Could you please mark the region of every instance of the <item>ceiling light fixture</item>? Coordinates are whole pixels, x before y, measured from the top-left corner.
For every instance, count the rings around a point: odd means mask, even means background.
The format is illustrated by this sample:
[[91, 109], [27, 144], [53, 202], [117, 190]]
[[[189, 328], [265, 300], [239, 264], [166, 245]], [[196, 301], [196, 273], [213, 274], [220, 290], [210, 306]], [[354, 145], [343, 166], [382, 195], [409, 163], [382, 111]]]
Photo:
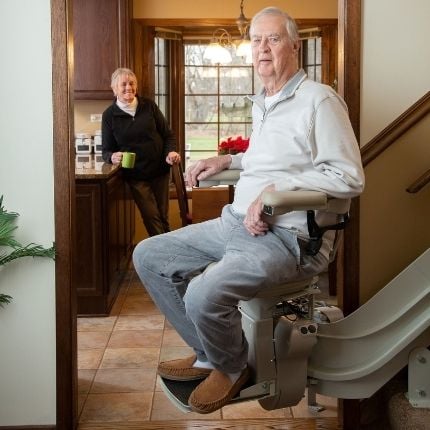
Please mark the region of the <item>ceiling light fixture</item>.
[[[227, 64], [233, 62], [229, 48], [234, 47], [232, 38], [228, 31], [222, 28], [214, 30], [211, 41], [205, 50], [203, 58], [208, 60], [213, 64]], [[251, 63], [251, 48], [250, 39], [248, 34], [249, 20], [243, 15], [243, 6], [244, 0], [241, 0], [240, 7], [240, 16], [237, 18], [236, 23], [238, 27], [240, 35], [240, 41], [237, 43], [236, 56], [244, 57], [247, 63]]]

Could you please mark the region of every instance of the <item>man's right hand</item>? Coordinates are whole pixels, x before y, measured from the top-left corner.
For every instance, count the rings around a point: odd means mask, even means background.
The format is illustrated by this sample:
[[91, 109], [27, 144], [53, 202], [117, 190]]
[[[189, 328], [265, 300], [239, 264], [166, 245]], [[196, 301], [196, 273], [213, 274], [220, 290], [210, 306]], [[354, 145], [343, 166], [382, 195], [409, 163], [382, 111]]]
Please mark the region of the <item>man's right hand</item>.
[[223, 155], [219, 156], [213, 157], [206, 159], [197, 161], [196, 163], [188, 167], [185, 172], [185, 181], [187, 185], [193, 187], [197, 185], [199, 180], [203, 180], [223, 170], [227, 169], [230, 165], [232, 160], [230, 155]]

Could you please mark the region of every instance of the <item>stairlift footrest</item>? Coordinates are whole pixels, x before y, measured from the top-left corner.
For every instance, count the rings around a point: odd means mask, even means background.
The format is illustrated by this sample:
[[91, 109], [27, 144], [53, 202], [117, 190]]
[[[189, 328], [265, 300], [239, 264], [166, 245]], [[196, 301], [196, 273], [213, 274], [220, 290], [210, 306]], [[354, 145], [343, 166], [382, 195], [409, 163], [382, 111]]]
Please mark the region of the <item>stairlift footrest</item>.
[[430, 408], [430, 351], [424, 347], [413, 349], [409, 355], [408, 378], [408, 389], [407, 398], [412, 406], [418, 408]]

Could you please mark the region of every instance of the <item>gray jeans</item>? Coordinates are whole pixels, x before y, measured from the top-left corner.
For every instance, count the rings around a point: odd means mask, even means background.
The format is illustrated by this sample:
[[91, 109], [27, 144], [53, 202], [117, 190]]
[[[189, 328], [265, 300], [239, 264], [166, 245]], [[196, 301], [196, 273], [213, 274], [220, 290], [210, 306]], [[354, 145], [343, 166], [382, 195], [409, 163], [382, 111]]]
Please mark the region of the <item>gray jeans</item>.
[[[292, 231], [274, 226], [265, 236], [251, 236], [243, 225], [243, 216], [234, 213], [231, 206], [226, 205], [220, 218], [188, 226], [181, 229], [147, 239], [139, 243], [133, 253], [134, 266], [142, 282], [156, 304], [181, 336], [195, 351], [200, 360], [209, 361], [218, 369], [226, 373], [240, 372], [247, 361], [248, 344], [242, 331], [240, 311], [237, 306], [239, 301], [252, 299], [259, 291], [271, 285], [300, 279], [327, 270], [327, 260], [319, 254], [314, 257], [304, 255], [300, 250], [304, 244]], [[213, 262], [218, 262], [206, 271], [206, 267]]]

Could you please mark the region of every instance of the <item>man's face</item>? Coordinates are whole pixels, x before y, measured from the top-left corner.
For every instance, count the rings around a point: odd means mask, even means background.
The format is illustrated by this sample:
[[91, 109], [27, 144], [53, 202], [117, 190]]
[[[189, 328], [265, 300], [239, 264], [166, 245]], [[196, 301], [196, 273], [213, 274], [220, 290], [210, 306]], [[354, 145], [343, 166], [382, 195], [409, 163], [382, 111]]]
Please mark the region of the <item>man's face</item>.
[[137, 88], [137, 83], [135, 79], [131, 76], [126, 74], [123, 74], [118, 77], [116, 86], [114, 88], [114, 92], [120, 101], [124, 103], [128, 103], [132, 102], [136, 94]]
[[274, 15], [265, 15], [256, 21], [253, 26], [251, 32], [251, 39], [253, 62], [254, 68], [264, 82], [273, 79], [276, 81], [282, 80], [283, 77], [289, 76], [291, 72], [296, 70], [297, 66], [296, 58], [297, 47], [294, 46], [290, 40], [282, 17]]

